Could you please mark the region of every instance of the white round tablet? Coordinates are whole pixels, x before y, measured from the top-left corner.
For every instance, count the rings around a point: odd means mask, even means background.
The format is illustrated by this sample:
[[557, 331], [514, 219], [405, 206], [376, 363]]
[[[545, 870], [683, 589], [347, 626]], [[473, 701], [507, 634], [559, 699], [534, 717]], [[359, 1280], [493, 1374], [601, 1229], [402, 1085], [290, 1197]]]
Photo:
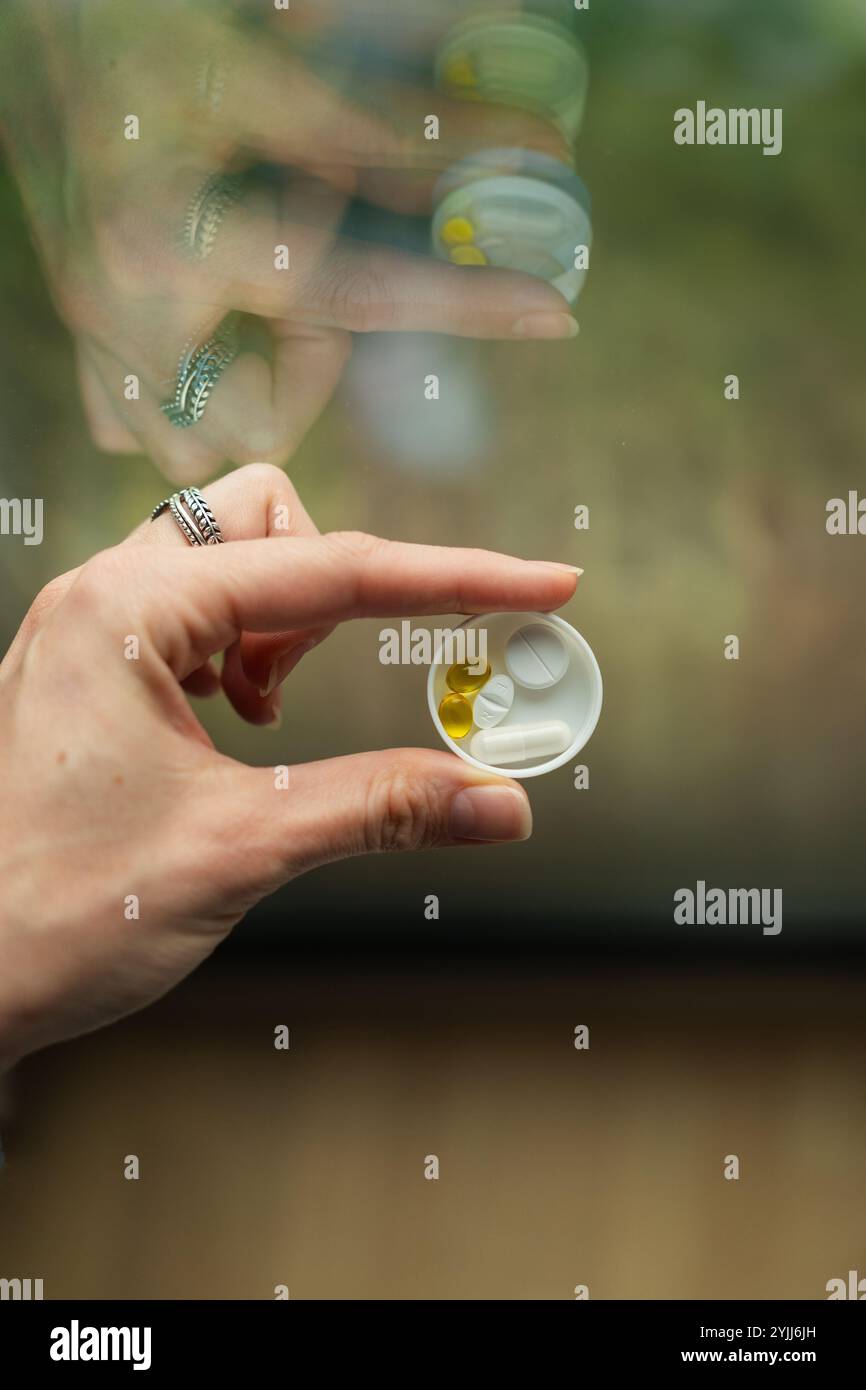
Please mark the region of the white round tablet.
[[511, 709], [514, 699], [514, 684], [510, 677], [503, 674], [492, 676], [478, 693], [473, 706], [473, 717], [478, 729], [489, 729], [499, 724]]
[[554, 628], [539, 624], [530, 624], [517, 629], [508, 640], [505, 653], [505, 661], [509, 674], [517, 684], [530, 689], [545, 689], [560, 681], [568, 668], [569, 659], [565, 645]]

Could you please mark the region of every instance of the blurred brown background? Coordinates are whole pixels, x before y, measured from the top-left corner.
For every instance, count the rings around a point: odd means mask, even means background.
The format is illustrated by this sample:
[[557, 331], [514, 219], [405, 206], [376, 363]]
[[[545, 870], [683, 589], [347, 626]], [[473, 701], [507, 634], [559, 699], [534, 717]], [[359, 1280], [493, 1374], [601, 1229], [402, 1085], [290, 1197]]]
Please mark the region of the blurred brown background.
[[[588, 1285], [591, 1299], [824, 1299], [827, 1280], [866, 1268], [863, 982], [805, 974], [676, 973], [574, 964], [556, 979], [543, 964], [504, 973], [494, 965], [405, 967], [370, 962], [298, 967], [269, 981], [259, 972], [211, 970], [142, 1017], [24, 1064], [16, 1080], [20, 1115], [7, 1140], [0, 1260], [4, 1273], [44, 1277], [46, 1298], [273, 1298], [275, 1285], [287, 1284], [292, 1299], [572, 1299], [576, 1284]], [[275, 1052], [272, 1029], [290, 1023], [291, 1049]], [[134, 1152], [141, 1164], [139, 1181], [123, 1179], [124, 1159]], [[574, 1027], [589, 1025], [590, 1050], [574, 1050]], [[741, 1160], [738, 1182], [722, 1177], [730, 1153]], [[439, 1157], [440, 1180], [424, 1180], [424, 1160]]]

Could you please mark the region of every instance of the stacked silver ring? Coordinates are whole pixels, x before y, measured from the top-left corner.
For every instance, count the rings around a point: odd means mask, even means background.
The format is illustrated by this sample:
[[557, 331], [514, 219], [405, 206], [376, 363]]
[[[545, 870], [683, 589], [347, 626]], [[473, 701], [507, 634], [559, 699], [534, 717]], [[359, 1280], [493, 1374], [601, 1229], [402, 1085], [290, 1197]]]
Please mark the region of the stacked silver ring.
[[170, 510], [175, 521], [188, 543], [195, 546], [213, 545], [223, 543], [224, 539], [220, 528], [211, 510], [200, 491], [194, 487], [189, 487], [176, 492], [159, 503], [150, 514], [152, 522], [165, 511]]
[[203, 344], [185, 350], [178, 365], [175, 393], [172, 399], [163, 403], [160, 408], [174, 426], [184, 428], [192, 426], [202, 418], [208, 400], [216, 383], [238, 354], [237, 336], [226, 322]]
[[227, 65], [220, 56], [210, 53], [199, 67], [196, 83], [196, 94], [199, 104], [212, 115], [217, 115], [222, 104], [228, 74]]
[[215, 173], [208, 178], [192, 199], [187, 212], [181, 238], [182, 250], [195, 261], [204, 261], [212, 251], [220, 225], [228, 209], [242, 197], [244, 182], [242, 176], [220, 173]]

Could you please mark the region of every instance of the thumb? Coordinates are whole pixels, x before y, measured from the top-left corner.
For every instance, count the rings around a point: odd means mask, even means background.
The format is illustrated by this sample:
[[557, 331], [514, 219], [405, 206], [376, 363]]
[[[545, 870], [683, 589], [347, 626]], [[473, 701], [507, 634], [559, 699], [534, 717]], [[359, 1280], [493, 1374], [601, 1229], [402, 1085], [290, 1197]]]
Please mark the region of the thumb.
[[[263, 893], [309, 869], [353, 855], [396, 850], [414, 850], [464, 844], [488, 844], [525, 840], [531, 835], [532, 821], [529, 799], [518, 782], [481, 773], [450, 754], [422, 749], [390, 749], [292, 767], [280, 782], [279, 769], [243, 769], [244, 795], [232, 795], [233, 810], [249, 835], [251, 828], [258, 841], [247, 862], [263, 883]], [[258, 814], [251, 814], [250, 797], [256, 800]]]

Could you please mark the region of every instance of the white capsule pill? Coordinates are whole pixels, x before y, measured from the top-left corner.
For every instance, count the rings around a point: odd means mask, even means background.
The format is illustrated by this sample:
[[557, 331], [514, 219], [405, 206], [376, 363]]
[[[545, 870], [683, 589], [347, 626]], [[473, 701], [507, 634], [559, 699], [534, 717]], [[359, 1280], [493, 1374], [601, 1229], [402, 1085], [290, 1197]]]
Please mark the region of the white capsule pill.
[[571, 730], [565, 722], [556, 720], [520, 725], [509, 725], [499, 728], [483, 730], [472, 737], [469, 749], [471, 756], [481, 762], [495, 766], [505, 766], [532, 758], [553, 756], [564, 751], [572, 741]]
[[508, 675], [495, 675], [480, 690], [474, 702], [473, 713], [475, 724], [482, 729], [492, 728], [503, 720], [511, 708], [514, 700], [514, 683]]
[[505, 660], [508, 671], [516, 683], [531, 689], [542, 689], [552, 686], [562, 678], [568, 667], [569, 660], [565, 645], [553, 627], [540, 624], [530, 624], [517, 629], [509, 639], [506, 647]]

